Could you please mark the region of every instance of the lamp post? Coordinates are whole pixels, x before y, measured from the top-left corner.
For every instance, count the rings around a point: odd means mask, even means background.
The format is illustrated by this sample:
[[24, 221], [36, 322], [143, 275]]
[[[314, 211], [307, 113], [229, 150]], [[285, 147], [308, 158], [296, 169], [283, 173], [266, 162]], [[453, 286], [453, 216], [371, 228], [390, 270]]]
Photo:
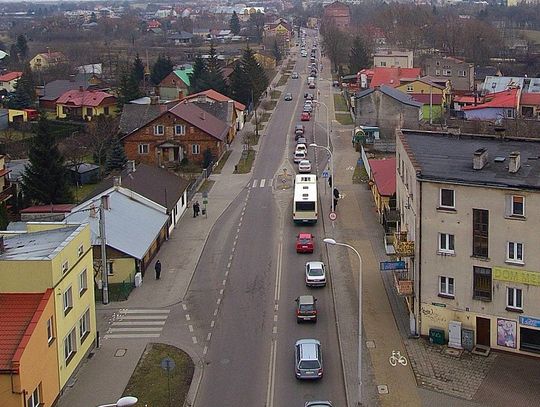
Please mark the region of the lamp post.
[[127, 396], [120, 398], [116, 403], [101, 405], [97, 407], [131, 407], [135, 405], [138, 401], [139, 400], [135, 397], [131, 396]]
[[331, 186], [330, 184], [331, 190], [331, 212], [333, 213], [335, 212], [334, 197], [333, 195], [334, 191], [334, 183], [333, 172], [334, 174], [333, 158], [332, 151], [327, 147], [318, 145], [315, 143], [311, 143], [309, 146], [311, 147], [324, 149], [325, 150], [329, 153], [330, 157], [330, 168], [331, 173], [330, 176]]
[[361, 406], [362, 404], [362, 259], [360, 254], [354, 247], [350, 245], [345, 243], [337, 242], [331, 238], [324, 238], [323, 240], [325, 244], [345, 247], [353, 251], [357, 255], [359, 262], [358, 292], [358, 314], [359, 312], [358, 321], [358, 405]]
[[[326, 124], [327, 142], [327, 147], [330, 148], [330, 130], [329, 111], [328, 107], [326, 104], [322, 102], [318, 99], [314, 101], [316, 103], [315, 104], [324, 106], [326, 110]], [[320, 91], [318, 91], [318, 95], [320, 96]]]

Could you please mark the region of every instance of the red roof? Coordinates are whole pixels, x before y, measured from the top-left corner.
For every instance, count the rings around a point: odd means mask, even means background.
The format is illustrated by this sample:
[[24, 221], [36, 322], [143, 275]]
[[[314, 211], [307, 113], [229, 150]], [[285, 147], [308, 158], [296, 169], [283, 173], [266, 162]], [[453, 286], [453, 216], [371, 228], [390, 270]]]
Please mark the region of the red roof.
[[475, 99], [476, 99], [476, 103], [480, 103], [481, 102], [481, 98], [475, 98], [474, 96], [464, 95], [457, 95], [452, 99], [457, 103], [471, 104], [475, 103]]
[[229, 129], [229, 124], [224, 122], [192, 103], [188, 103], [186, 99], [177, 104], [164, 114], [171, 113], [200, 129], [206, 133], [221, 141], [226, 139]]
[[485, 95], [484, 99], [484, 103], [479, 104], [475, 106], [466, 106], [461, 109], [463, 110], [472, 110], [488, 108], [517, 108], [518, 97], [519, 93], [519, 89], [509, 89], [503, 91]]
[[0, 294], [0, 371], [11, 371], [18, 373], [18, 365], [27, 344], [53, 291], [52, 289], [47, 289], [46, 293], [16, 293]]
[[406, 93], [414, 100], [421, 103], [429, 105], [431, 103], [435, 105], [441, 105], [442, 103], [442, 95], [440, 94], [434, 94], [430, 95], [429, 93]]
[[0, 81], [3, 82], [8, 82], [21, 77], [22, 76], [22, 72], [16, 71], [12, 71], [14, 72], [9, 72], [2, 75], [0, 75]]
[[102, 105], [104, 101], [110, 98], [110, 103], [113, 104], [116, 102], [115, 96], [102, 91], [83, 90], [78, 89], [74, 90], [70, 90], [61, 95], [57, 100], [57, 104], [69, 105], [81, 107], [85, 106], [96, 107]]
[[220, 102], [225, 102], [231, 100], [235, 101], [234, 102], [235, 108], [238, 110], [244, 111], [247, 107], [241, 103], [234, 100], [212, 89], [202, 91], [188, 96], [187, 99], [191, 99], [196, 98], [199, 96], [203, 95], [209, 98], [210, 99]]
[[536, 105], [536, 106], [540, 105], [540, 93], [522, 93], [521, 96], [521, 105]]
[[396, 158], [389, 158], [387, 159], [369, 159], [368, 161], [370, 166], [373, 179], [381, 196], [392, 196], [396, 191]]
[[401, 78], [406, 78], [411, 79], [420, 77], [421, 73], [421, 68], [410, 68], [388, 67], [374, 67], [373, 70], [373, 76], [370, 84], [370, 88], [374, 88], [381, 85], [387, 85], [393, 87], [399, 86]]
[[44, 205], [32, 206], [24, 209], [19, 212], [23, 213], [68, 213], [77, 205], [71, 204], [55, 204], [53, 205]]

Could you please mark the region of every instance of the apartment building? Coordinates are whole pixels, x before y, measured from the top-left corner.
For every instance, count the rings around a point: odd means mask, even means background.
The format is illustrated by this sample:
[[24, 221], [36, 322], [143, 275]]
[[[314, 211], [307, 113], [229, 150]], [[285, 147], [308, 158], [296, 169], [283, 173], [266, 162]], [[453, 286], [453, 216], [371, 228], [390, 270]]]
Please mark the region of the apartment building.
[[55, 346], [58, 357], [55, 367], [57, 371], [48, 374], [57, 374], [59, 378], [59, 390], [63, 389], [77, 367], [94, 345], [96, 337], [96, 327], [93, 274], [93, 259], [89, 224], [68, 224], [52, 222], [28, 222], [25, 231], [4, 233], [0, 247], [0, 290], [1, 294], [14, 293], [44, 293], [49, 289], [53, 289], [54, 313], [54, 324], [47, 328], [51, 346]]
[[460, 94], [468, 94], [474, 90], [474, 64], [463, 61], [456, 58], [450, 57], [435, 56], [426, 59], [423, 66], [425, 75], [431, 76], [433, 81], [449, 81], [453, 92]]
[[409, 300], [412, 325], [417, 334], [428, 336], [436, 329], [443, 332], [451, 347], [470, 349], [474, 347], [486, 351], [490, 348], [536, 356], [540, 355], [540, 251], [536, 250], [540, 219], [536, 215], [540, 210], [540, 140], [504, 139], [494, 136], [464, 135], [402, 130], [397, 133], [396, 146], [397, 177], [396, 182], [397, 204], [400, 211], [400, 232], [396, 240], [396, 251], [406, 260], [407, 268], [399, 278], [411, 284]]
[[373, 56], [373, 67], [392, 67], [409, 68], [413, 68], [413, 59], [414, 61], [413, 51], [385, 50], [377, 50]]

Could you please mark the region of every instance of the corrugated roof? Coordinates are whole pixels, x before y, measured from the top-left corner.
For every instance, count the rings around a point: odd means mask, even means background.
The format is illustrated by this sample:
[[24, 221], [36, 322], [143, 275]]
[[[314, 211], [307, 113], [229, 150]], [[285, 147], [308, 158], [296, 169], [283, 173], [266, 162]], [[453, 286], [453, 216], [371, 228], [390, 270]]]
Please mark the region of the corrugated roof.
[[371, 78], [370, 87], [373, 88], [378, 86], [385, 85], [395, 87], [400, 85], [400, 79], [405, 78], [409, 78], [411, 79], [420, 77], [421, 73], [421, 68], [403, 68], [395, 67], [397, 68], [387, 67], [374, 67], [373, 70], [373, 77]]
[[396, 158], [389, 158], [387, 159], [369, 159], [368, 161], [371, 168], [371, 172], [375, 183], [381, 196], [392, 196], [396, 191]]
[[45, 293], [7, 293], [0, 294], [0, 370], [18, 372], [18, 363], [44, 309], [48, 301], [52, 294], [52, 289], [48, 289]]
[[415, 101], [407, 94], [396, 89], [390, 86], [382, 85], [379, 88], [380, 91], [389, 96], [405, 104], [412, 106], [421, 108], [423, 105], [422, 103]]
[[89, 106], [94, 107], [99, 106], [108, 99], [110, 99], [110, 103], [115, 103], [115, 96], [105, 92], [101, 91], [83, 90], [78, 89], [74, 90], [70, 90], [61, 95], [58, 99], [56, 103], [61, 104], [77, 106]]
[[518, 99], [519, 95], [519, 89], [510, 89], [505, 91], [489, 94], [484, 97], [484, 103], [479, 104], [475, 106], [464, 106], [462, 110], [466, 111], [482, 109], [489, 108], [517, 108]]
[[442, 104], [442, 96], [441, 94], [437, 94], [421, 93], [407, 93], [412, 99], [420, 103], [429, 105], [431, 103], [435, 105], [439, 105]]
[[525, 78], [521, 77], [512, 77], [486, 76], [481, 90], [485, 93], [496, 93], [504, 91], [513, 86], [518, 87], [522, 89], [524, 88], [524, 82]]
[[186, 101], [182, 101], [168, 111], [169, 112], [204, 131], [204, 132], [221, 141], [225, 141], [230, 127], [229, 123], [226, 123], [213, 116], [194, 104]]
[[54, 204], [50, 205], [39, 205], [28, 207], [20, 211], [22, 213], [68, 213], [76, 206], [73, 204]]
[[[110, 189], [74, 208], [72, 213], [66, 217], [66, 222], [86, 222], [90, 224], [93, 245], [100, 245], [99, 234], [99, 209], [101, 195], [109, 194], [110, 209], [105, 211], [106, 242], [108, 246], [127, 254], [137, 259], [142, 259], [155, 240], [168, 219], [165, 208], [151, 202], [136, 193], [121, 187], [117, 189]], [[96, 209], [96, 215], [92, 218], [90, 209], [93, 205]]]
[[522, 93], [520, 101], [521, 105], [534, 105], [539, 106], [540, 104], [540, 93]]
[[193, 72], [193, 68], [189, 68], [185, 69], [178, 69], [173, 71], [175, 75], [181, 79], [189, 88], [190, 84], [190, 76]]

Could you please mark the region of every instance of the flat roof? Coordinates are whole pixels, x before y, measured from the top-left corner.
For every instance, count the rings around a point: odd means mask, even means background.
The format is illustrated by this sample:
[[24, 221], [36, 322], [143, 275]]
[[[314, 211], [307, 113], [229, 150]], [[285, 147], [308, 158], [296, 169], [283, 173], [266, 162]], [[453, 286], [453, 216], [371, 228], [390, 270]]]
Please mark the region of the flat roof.
[[[425, 132], [414, 130], [402, 130], [399, 136], [413, 162], [417, 168], [419, 179], [455, 183], [467, 183], [510, 188], [529, 189], [540, 189], [540, 140], [534, 139], [517, 139], [503, 138], [496, 136], [474, 135], [470, 134], [452, 135], [447, 133]], [[473, 170], [473, 154], [480, 149], [486, 149], [488, 154], [488, 160], [485, 166], [480, 170]], [[508, 169], [509, 163], [509, 155], [513, 152], [519, 152], [521, 165], [519, 170], [515, 173], [510, 173]]]

